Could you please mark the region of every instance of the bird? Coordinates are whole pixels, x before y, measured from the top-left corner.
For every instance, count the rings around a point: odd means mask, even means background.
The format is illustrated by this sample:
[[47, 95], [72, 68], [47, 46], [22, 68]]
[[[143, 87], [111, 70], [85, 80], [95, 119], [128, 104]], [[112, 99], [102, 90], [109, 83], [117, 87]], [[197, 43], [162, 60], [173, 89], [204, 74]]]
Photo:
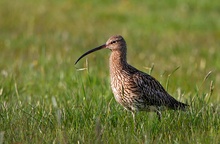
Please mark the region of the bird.
[[135, 124], [135, 113], [139, 111], [154, 112], [157, 114], [159, 121], [161, 121], [161, 112], [162, 108], [176, 110], [181, 110], [185, 111], [189, 105], [178, 101], [169, 94], [159, 82], [155, 78], [148, 74], [139, 70], [127, 63], [127, 47], [125, 39], [120, 35], [113, 35], [108, 39], [106, 43], [100, 46], [95, 48], [88, 51], [82, 55], [76, 60], [75, 65], [79, 62], [80, 59], [93, 52], [103, 49], [109, 49], [111, 52], [109, 60], [110, 78], [111, 84], [111, 88], [114, 95], [115, 100], [120, 104], [127, 110], [131, 112], [133, 117], [134, 122]]

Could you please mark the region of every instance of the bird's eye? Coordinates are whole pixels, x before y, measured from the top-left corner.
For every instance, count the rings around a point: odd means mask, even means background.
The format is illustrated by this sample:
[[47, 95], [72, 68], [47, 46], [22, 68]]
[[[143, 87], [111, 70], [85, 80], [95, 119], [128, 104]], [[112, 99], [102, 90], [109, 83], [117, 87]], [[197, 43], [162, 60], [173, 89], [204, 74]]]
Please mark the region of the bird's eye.
[[117, 43], [117, 41], [112, 41], [111, 44]]

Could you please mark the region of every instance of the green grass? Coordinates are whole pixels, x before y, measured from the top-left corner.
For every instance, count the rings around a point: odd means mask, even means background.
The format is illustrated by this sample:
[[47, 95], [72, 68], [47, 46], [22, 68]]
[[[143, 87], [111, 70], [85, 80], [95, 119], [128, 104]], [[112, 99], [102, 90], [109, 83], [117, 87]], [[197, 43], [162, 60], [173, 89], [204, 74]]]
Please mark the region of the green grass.
[[[219, 40], [220, 34], [220, 3], [216, 0], [210, 1], [206, 0], [198, 1], [192, 0], [182, 1], [178, 0], [158, 1], [104, 1], [99, 0], [89, 1], [76, 0], [72, 1], [68, 0], [28, 1], [22, 0], [16, 1], [0, 0], [0, 143], [113, 143], [219, 143], [220, 135], [220, 88], [220, 44]], [[155, 113], [138, 113], [136, 119], [138, 125], [135, 131], [131, 114], [123, 109], [114, 99], [110, 86], [108, 64], [109, 51], [105, 50], [94, 53], [81, 60], [75, 67], [74, 64], [75, 60], [86, 51], [104, 43], [113, 34], [121, 34], [126, 39], [128, 47], [128, 60], [130, 64], [141, 70], [149, 73], [160, 81], [163, 86], [168, 88], [169, 93], [179, 100], [190, 104], [189, 110], [185, 112], [166, 111], [162, 113], [163, 119], [159, 123]], [[79, 71], [80, 67], [87, 69]]]

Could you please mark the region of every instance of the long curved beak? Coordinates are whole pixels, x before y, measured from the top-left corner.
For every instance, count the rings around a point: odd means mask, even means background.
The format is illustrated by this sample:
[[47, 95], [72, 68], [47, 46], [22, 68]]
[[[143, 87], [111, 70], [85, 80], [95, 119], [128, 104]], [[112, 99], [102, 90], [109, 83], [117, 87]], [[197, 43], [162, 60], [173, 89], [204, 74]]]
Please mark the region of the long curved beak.
[[100, 46], [88, 51], [78, 58], [76, 62], [75, 61], [75, 66], [77, 64], [79, 60], [83, 58], [85, 56], [93, 52], [100, 50], [104, 48], [106, 48], [106, 44], [104, 44]]

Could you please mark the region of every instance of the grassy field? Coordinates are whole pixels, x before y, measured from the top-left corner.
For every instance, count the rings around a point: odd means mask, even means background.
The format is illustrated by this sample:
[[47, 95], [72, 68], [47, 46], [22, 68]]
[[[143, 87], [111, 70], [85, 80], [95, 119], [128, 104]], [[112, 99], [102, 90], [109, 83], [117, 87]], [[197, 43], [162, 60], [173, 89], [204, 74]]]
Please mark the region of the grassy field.
[[[207, 143], [218, 144], [220, 140], [220, 40], [220, 4], [218, 0], [203, 0], [199, 1], [193, 0], [182, 1], [178, 0], [158, 1], [151, 0], [145, 1], [107, 1], [95, 0], [91, 1], [79, 0], [42, 0], [38, 1], [30, 0], [20, 0], [16, 1], [0, 0], [0, 144], [17, 143], [21, 144], [30, 143], [162, 143]], [[90, 49], [105, 43], [108, 38], [115, 34], [121, 34], [127, 42], [128, 48], [128, 62], [139, 69], [148, 73], [158, 79], [171, 95], [180, 101], [188, 103], [191, 107], [185, 112], [166, 111], [162, 113], [162, 121], [158, 122], [156, 114], [140, 112], [136, 118], [138, 125], [135, 130], [131, 113], [127, 111], [116, 102], [111, 91], [108, 67], [109, 50], [103, 50], [90, 55], [83, 59], [75, 66], [74, 62], [82, 54]]]

